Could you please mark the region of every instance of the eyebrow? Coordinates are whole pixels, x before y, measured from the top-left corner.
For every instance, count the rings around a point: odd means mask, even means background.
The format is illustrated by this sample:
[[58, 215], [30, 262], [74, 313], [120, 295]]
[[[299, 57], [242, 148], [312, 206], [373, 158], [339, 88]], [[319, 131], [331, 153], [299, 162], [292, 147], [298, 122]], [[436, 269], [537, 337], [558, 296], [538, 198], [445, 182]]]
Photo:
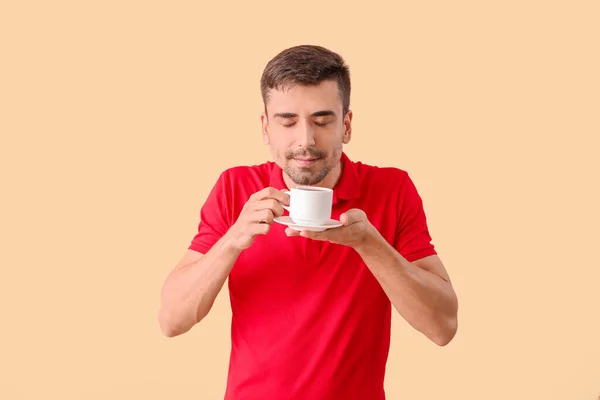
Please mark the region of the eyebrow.
[[[329, 116], [335, 116], [336, 114], [334, 111], [330, 110], [323, 110], [315, 112], [310, 115], [314, 117]], [[294, 113], [276, 113], [272, 116], [275, 118], [282, 118], [287, 119], [297, 117], [298, 115]]]

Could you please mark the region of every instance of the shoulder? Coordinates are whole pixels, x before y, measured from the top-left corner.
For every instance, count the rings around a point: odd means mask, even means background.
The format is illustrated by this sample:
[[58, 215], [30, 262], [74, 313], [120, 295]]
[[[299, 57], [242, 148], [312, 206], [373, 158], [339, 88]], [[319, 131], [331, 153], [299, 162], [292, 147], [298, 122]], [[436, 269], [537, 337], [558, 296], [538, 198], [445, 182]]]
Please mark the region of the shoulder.
[[265, 162], [265, 163], [250, 165], [239, 165], [228, 167], [221, 172], [219, 179], [228, 182], [234, 182], [238, 183], [243, 182], [260, 182], [269, 181], [272, 168], [273, 168], [272, 162]]
[[398, 207], [402, 207], [409, 203], [418, 203], [422, 200], [416, 185], [412, 178], [410, 173], [405, 169], [394, 166], [374, 165], [361, 162], [354, 163], [360, 182], [361, 192], [366, 193], [376, 193], [389, 199], [394, 199]]
[[237, 165], [226, 168], [220, 172], [206, 201], [204, 206], [207, 210], [211, 207], [217, 208], [222, 212], [228, 213], [229, 220], [233, 221], [247, 200], [251, 195], [267, 186], [269, 182], [272, 166], [270, 162], [253, 165]]
[[400, 189], [408, 184], [412, 183], [409, 173], [405, 170], [401, 168], [393, 166], [386, 166], [369, 164], [358, 160], [354, 165], [358, 175], [363, 185], [365, 184], [369, 186], [379, 185], [381, 189], [396, 188]]
[[254, 193], [263, 189], [269, 185], [271, 177], [271, 173], [273, 166], [273, 162], [263, 162], [265, 163], [250, 165], [239, 165], [228, 167], [221, 172], [215, 186], [216, 189], [221, 192], [223, 197], [227, 199], [227, 204], [236, 203], [242, 204]]

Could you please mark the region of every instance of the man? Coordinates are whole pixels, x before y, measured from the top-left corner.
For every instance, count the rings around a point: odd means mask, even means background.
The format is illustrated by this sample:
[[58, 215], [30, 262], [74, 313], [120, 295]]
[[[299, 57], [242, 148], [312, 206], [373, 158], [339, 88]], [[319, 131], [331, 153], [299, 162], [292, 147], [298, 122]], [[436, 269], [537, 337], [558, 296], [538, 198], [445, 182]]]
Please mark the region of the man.
[[[341, 148], [351, 140], [350, 80], [348, 68], [338, 54], [321, 47], [306, 45], [286, 49], [268, 63], [260, 80], [265, 109], [262, 117], [262, 139], [270, 148], [274, 161], [259, 165], [232, 167], [221, 174], [202, 208], [198, 230], [184, 256], [164, 282], [159, 320], [161, 328], [168, 337], [184, 334], [208, 314], [216, 297], [228, 278], [232, 315], [230, 366], [225, 399], [384, 399], [384, 376], [389, 347], [392, 306], [413, 327], [440, 346], [450, 343], [457, 330], [457, 299], [446, 271], [431, 242], [421, 199], [407, 172], [396, 168], [382, 168], [351, 161]], [[289, 197], [284, 191], [296, 185], [312, 185], [334, 189], [332, 217], [342, 222], [343, 226], [320, 232], [294, 231], [272, 220], [284, 213], [281, 203], [289, 205]]]

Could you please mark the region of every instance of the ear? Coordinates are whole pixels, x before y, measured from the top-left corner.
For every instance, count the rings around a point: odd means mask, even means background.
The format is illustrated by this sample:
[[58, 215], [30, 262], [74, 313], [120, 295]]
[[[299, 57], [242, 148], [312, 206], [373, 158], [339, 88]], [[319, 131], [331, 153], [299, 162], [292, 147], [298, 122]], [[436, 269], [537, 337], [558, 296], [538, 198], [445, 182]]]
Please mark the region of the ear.
[[263, 144], [267, 145], [268, 143], [269, 145], [268, 126], [268, 119], [267, 115], [263, 112], [261, 115], [261, 132], [263, 139]]
[[346, 115], [345, 114], [343, 125], [344, 123], [343, 143], [346, 144], [350, 142], [352, 133], [352, 128], [351, 124], [353, 115], [351, 110], [349, 110]]

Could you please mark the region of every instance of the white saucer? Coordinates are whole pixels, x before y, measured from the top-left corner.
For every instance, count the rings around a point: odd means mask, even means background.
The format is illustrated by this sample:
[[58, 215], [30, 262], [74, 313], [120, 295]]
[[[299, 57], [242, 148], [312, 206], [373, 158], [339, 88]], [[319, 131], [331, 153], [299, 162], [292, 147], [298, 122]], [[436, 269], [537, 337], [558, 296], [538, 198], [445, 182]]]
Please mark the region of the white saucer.
[[283, 216], [281, 217], [274, 218], [275, 222], [285, 225], [294, 230], [299, 231], [306, 231], [319, 232], [338, 227], [342, 226], [341, 222], [337, 220], [331, 219], [320, 225], [302, 225], [294, 223], [289, 216]]

